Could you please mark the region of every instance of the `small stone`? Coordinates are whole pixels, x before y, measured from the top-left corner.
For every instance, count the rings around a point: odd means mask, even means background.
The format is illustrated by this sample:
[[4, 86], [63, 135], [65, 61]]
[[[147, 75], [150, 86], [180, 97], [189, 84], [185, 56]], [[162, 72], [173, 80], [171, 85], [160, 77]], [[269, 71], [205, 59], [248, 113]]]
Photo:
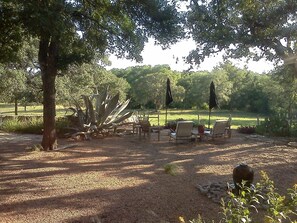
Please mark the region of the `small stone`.
[[290, 142], [289, 141], [288, 146], [293, 147], [297, 147], [297, 142]]
[[198, 184], [197, 187], [200, 191], [202, 194], [206, 194], [209, 190], [209, 187], [207, 185], [203, 186], [202, 186]]

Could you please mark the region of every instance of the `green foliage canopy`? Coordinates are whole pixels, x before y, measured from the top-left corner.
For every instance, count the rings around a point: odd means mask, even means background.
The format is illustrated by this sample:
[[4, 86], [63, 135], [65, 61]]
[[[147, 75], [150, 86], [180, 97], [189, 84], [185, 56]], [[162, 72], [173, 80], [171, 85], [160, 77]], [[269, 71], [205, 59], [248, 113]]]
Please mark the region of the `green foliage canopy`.
[[[181, 28], [182, 16], [177, 10], [175, 1], [155, 0], [145, 0], [141, 1], [135, 0], [116, 1], [110, 0], [95, 1], [93, 0], [72, 0], [74, 1], [60, 0], [39, 1], [33, 0], [20, 1], [14, 0], [6, 0], [0, 4], [1, 16], [1, 21], [4, 21], [4, 25], [0, 27], [0, 32], [7, 31], [11, 41], [6, 43], [1, 37], [1, 46], [5, 45], [5, 51], [11, 52], [11, 49], [18, 49], [18, 38], [24, 34], [38, 38], [39, 44], [38, 59], [40, 67], [43, 85], [44, 121], [44, 130], [42, 144], [45, 150], [50, 150], [56, 148], [55, 113], [55, 82], [58, 72], [66, 68], [73, 63], [89, 62], [95, 55], [103, 55], [107, 53], [114, 53], [118, 56], [141, 61], [140, 53], [148, 37], [154, 37], [158, 43], [165, 47], [174, 42], [182, 36], [183, 32]], [[3, 61], [7, 59], [1, 55]], [[6, 28], [11, 24], [11, 29]]]
[[174, 101], [179, 102], [183, 100], [184, 89], [180, 86], [176, 86], [177, 81], [181, 76], [179, 72], [172, 71], [168, 65], [146, 66], [140, 66], [132, 67], [125, 69], [116, 69], [110, 70], [117, 76], [123, 78], [129, 83], [131, 87], [128, 94], [132, 99], [134, 107], [144, 107], [149, 105], [151, 108], [155, 108], [159, 109], [163, 107], [165, 102], [166, 82], [167, 78], [170, 78], [173, 91], [174, 89]]
[[120, 96], [120, 102], [127, 98], [126, 97], [127, 92], [130, 86], [126, 80], [118, 77], [109, 71], [105, 70], [104, 68], [93, 62], [93, 63], [84, 64], [80, 65], [71, 65], [67, 71], [63, 72], [63, 76], [58, 76], [56, 84], [57, 92], [57, 103], [67, 105], [72, 105], [73, 100], [77, 101], [81, 100], [81, 95], [90, 95], [96, 93], [96, 91], [102, 92], [109, 88], [110, 95], [116, 95], [118, 92]]
[[187, 13], [187, 25], [193, 38], [197, 44], [197, 48], [191, 52], [187, 59], [189, 62], [198, 64], [210, 55], [225, 50], [226, 56], [236, 58], [248, 57], [257, 60], [264, 58], [270, 61], [291, 61], [288, 63], [296, 64], [297, 24], [297, 2], [294, 0], [281, 0], [277, 1], [273, 0], [262, 1], [254, 0], [236, 0], [220, 1], [214, 0], [208, 1], [192, 0]]

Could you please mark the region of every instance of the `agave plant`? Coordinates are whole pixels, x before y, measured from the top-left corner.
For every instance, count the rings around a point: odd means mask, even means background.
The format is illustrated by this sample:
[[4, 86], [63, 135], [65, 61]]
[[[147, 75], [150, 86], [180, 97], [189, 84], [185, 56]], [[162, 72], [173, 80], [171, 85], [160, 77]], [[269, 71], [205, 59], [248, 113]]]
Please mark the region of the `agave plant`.
[[90, 96], [82, 95], [85, 107], [84, 111], [76, 100], [75, 103], [76, 108], [71, 108], [72, 111], [74, 111], [74, 115], [78, 118], [78, 121], [80, 129], [95, 131], [102, 131], [111, 127], [118, 124], [131, 116], [134, 112], [127, 112], [123, 113], [124, 109], [126, 108], [130, 101], [129, 99], [122, 103], [119, 102], [119, 93], [112, 97], [108, 93], [106, 88], [103, 94], [94, 94]]

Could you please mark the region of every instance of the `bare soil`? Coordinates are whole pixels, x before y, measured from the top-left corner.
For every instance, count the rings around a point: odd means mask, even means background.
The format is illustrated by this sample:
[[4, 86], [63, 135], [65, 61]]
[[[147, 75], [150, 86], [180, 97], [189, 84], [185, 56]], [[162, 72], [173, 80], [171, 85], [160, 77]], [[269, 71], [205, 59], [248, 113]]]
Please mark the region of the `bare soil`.
[[[197, 190], [197, 184], [206, 184], [212, 182], [232, 182], [232, 170], [238, 164], [244, 162], [253, 168], [255, 172], [255, 182], [259, 181], [259, 174], [261, 170], [266, 171], [282, 194], [290, 187], [297, 183], [297, 148], [293, 146], [288, 146], [289, 139], [274, 139], [262, 137], [251, 137], [233, 132], [231, 139], [176, 144], [168, 141], [168, 133], [164, 130], [161, 135], [161, 140], [157, 141], [155, 133], [150, 140], [131, 135], [115, 136], [87, 141], [72, 141], [64, 139], [59, 140], [59, 150], [50, 152], [26, 152], [25, 148], [41, 142], [41, 136], [0, 133], [0, 222], [19, 223], [26, 222], [30, 223], [51, 222], [91, 222], [114, 223], [121, 222], [125, 223], [178, 222], [178, 217], [182, 216], [187, 220], [195, 218], [200, 214], [206, 219], [221, 220], [221, 207], [202, 194]], [[173, 163], [179, 168], [175, 176], [164, 172], [164, 164]]]

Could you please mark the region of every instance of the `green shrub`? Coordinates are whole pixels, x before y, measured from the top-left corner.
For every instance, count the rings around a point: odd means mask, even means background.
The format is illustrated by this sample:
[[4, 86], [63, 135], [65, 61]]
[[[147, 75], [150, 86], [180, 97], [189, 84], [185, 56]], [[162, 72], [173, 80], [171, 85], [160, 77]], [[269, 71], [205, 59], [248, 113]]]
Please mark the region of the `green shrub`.
[[[287, 196], [282, 196], [278, 193], [273, 181], [269, 179], [268, 175], [262, 171], [261, 174], [261, 178], [260, 182], [256, 184], [254, 188], [249, 188], [242, 184], [239, 196], [236, 196], [232, 193], [230, 193], [230, 199], [227, 203], [222, 202], [223, 211], [224, 217], [224, 222], [228, 223], [235, 222], [253, 222], [253, 219], [258, 212], [257, 209], [261, 207], [265, 209], [265, 213], [264, 218], [262, 222], [272, 223], [283, 222], [295, 222], [291, 219], [294, 217], [297, 217], [296, 207], [297, 197], [297, 185], [294, 185], [292, 189], [287, 189]], [[252, 210], [256, 210], [253, 213]]]
[[179, 170], [179, 168], [177, 164], [171, 163], [169, 163], [165, 165], [164, 166], [165, 173], [169, 174], [173, 176], [177, 175], [177, 174]]
[[277, 136], [290, 136], [290, 127], [285, 115], [277, 115], [267, 118], [263, 121], [256, 127], [256, 133], [264, 135]]
[[[31, 118], [18, 120], [17, 118], [9, 119], [5, 120], [1, 126], [0, 129], [6, 132], [10, 132], [28, 134], [42, 134], [43, 130], [43, 120], [39, 118], [29, 117]], [[56, 122], [56, 128], [58, 135], [61, 133], [65, 132], [65, 128], [69, 127], [70, 125], [69, 121], [65, 118], [58, 118]]]
[[57, 135], [59, 138], [63, 138], [67, 136], [66, 135], [72, 134], [77, 131], [77, 128], [73, 126], [73, 124], [69, 118], [67, 117], [59, 117], [56, 121], [56, 127]]
[[[223, 217], [220, 223], [241, 223], [255, 222], [252, 220], [258, 217], [258, 209], [262, 207], [265, 211], [264, 218], [259, 222], [272, 223], [287, 222], [296, 223], [297, 213], [297, 184], [287, 190], [287, 195], [283, 196], [278, 193], [273, 181], [269, 179], [268, 175], [262, 171], [261, 174], [261, 179], [259, 183], [252, 187], [246, 187], [243, 182], [241, 186], [240, 194], [236, 195], [230, 191], [229, 196], [229, 200], [227, 201], [222, 200], [222, 211]], [[206, 222], [199, 216], [199, 218], [189, 221], [189, 223], [195, 222], [200, 223]], [[185, 223], [184, 217], [180, 217], [179, 220], [181, 223]]]
[[11, 119], [4, 121], [1, 127], [1, 130], [8, 132], [22, 133], [33, 134], [42, 134], [42, 128], [43, 124], [41, 119], [35, 118], [29, 118], [31, 119], [23, 120]]

